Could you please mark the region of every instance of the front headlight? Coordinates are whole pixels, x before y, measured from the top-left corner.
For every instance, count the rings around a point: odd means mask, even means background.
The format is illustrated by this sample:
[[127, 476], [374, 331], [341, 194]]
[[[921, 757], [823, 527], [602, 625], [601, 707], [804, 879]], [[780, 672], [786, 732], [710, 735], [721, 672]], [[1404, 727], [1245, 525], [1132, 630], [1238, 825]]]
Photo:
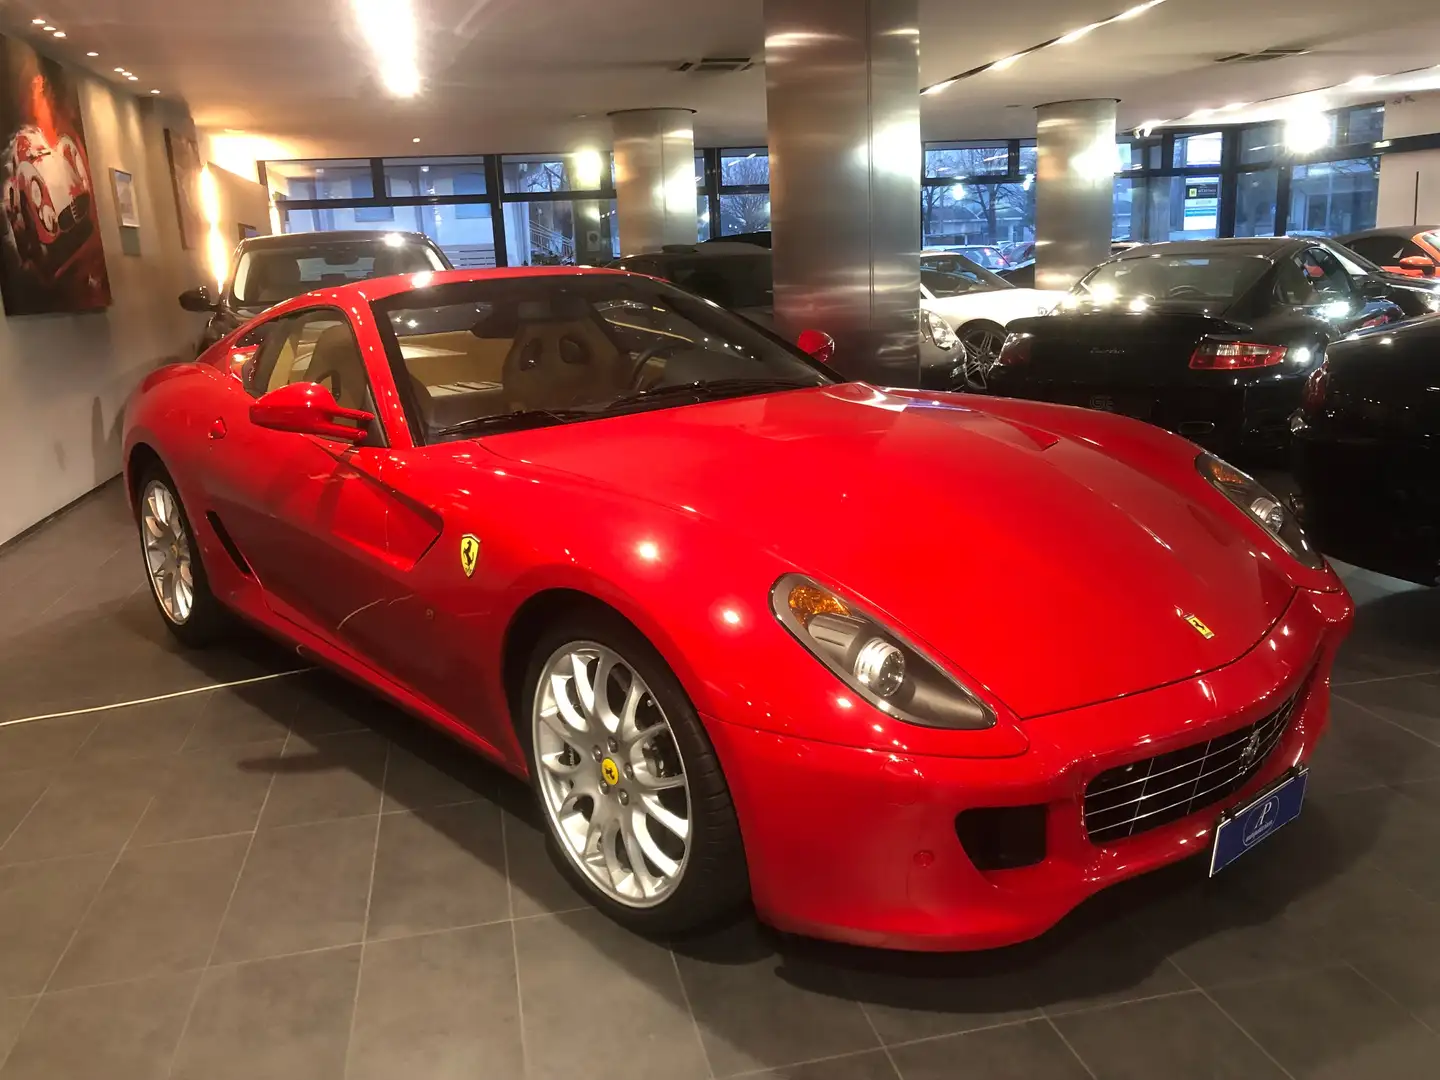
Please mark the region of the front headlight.
[[928, 727], [967, 730], [991, 728], [997, 720], [991, 709], [913, 646], [846, 601], [801, 574], [782, 576], [771, 591], [772, 608], [780, 622], [815, 656], [854, 691], [878, 709], [905, 722]]
[[959, 338], [944, 320], [932, 311], [924, 311], [924, 315], [930, 336], [934, 344], [939, 348], [947, 351], [955, 348], [959, 343]]
[[1201, 453], [1196, 460], [1196, 467], [1204, 478], [1273, 537], [1302, 564], [1312, 568], [1324, 567], [1323, 556], [1309, 544], [1295, 516], [1281, 504], [1278, 498], [1251, 477], [1209, 453]]

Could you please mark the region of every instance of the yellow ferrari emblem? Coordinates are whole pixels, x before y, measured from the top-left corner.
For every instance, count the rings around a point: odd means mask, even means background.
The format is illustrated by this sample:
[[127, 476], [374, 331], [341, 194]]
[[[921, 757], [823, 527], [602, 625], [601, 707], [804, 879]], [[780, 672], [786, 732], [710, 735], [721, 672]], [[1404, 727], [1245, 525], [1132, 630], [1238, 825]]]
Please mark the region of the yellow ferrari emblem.
[[462, 537], [460, 547], [460, 557], [462, 569], [467, 578], [472, 577], [477, 565], [480, 552], [480, 541], [475, 535], [467, 534]]
[[1208, 640], [1215, 636], [1214, 632], [1203, 622], [1196, 615], [1184, 615], [1184, 620], [1203, 637]]
[[619, 783], [620, 777], [620, 772], [618, 767], [612, 758], [605, 757], [601, 763], [601, 768], [602, 776], [606, 783], [613, 786]]

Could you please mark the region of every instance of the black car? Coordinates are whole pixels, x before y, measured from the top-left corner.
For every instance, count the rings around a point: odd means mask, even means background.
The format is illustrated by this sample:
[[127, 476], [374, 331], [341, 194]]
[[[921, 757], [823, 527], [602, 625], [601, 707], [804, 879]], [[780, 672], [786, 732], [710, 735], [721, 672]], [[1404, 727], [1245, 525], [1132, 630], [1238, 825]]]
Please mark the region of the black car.
[[443, 251], [423, 233], [357, 230], [296, 233], [248, 238], [240, 242], [232, 258], [228, 277], [217, 298], [205, 284], [180, 294], [179, 301], [184, 310], [211, 314], [196, 350], [200, 353], [238, 326], [277, 303], [315, 289], [399, 273], [452, 269]]
[[1321, 238], [1278, 237], [1164, 243], [1133, 248], [1091, 270], [1051, 315], [1016, 321], [987, 380], [993, 393], [1104, 409], [1150, 421], [1224, 454], [1269, 454], [1286, 446], [1290, 415], [1298, 405], [1305, 380], [1323, 359], [1330, 344], [1352, 330], [1402, 321], [1406, 316], [1384, 274], [1368, 272], [1347, 253]]
[[[773, 253], [765, 246], [729, 238], [724, 241], [709, 241], [695, 245], [666, 245], [661, 251], [624, 257], [610, 266], [666, 280], [730, 310], [773, 332], [775, 328], [773, 300]], [[942, 318], [921, 311], [920, 388], [941, 390], [965, 388], [966, 348]]]
[[[1033, 257], [1033, 244], [1031, 244], [1032, 254], [1029, 258], [1010, 267], [996, 271], [996, 275], [1015, 288], [1036, 288], [1036, 263]], [[1128, 241], [1113, 241], [1110, 248], [1110, 256], [1116, 256], [1128, 250], [1141, 246], [1139, 243]]]
[[1298, 487], [1295, 506], [1310, 539], [1327, 554], [1363, 567], [1432, 586], [1440, 582], [1440, 389], [1440, 316], [1431, 316], [1390, 328], [1361, 332], [1336, 343], [1306, 384], [1302, 404], [1292, 420], [1292, 467]]

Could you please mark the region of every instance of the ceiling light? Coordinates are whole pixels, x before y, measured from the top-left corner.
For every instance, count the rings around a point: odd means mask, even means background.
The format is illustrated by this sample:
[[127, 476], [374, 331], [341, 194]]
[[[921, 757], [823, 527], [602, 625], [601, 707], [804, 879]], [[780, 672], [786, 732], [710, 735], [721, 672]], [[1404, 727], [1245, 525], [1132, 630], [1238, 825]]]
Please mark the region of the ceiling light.
[[45, 24], [48, 20], [42, 17], [32, 19], [32, 24], [36, 25], [40, 25]]
[[420, 92], [421, 84], [417, 63], [417, 30], [410, 0], [352, 0], [352, 7], [360, 30], [378, 65], [380, 81], [389, 94], [399, 97], [412, 97]]
[[158, 89], [151, 89], [150, 93], [153, 95], [158, 95], [162, 92]]
[[1152, 8], [1164, 2], [1164, 0], [1149, 0], [1149, 2], [1143, 3], [1129, 9], [1116, 17], [1116, 21], [1127, 20], [1143, 14]]
[[1348, 87], [1360, 87], [1370, 85], [1377, 81], [1379, 77], [1374, 75], [1359, 75], [1349, 80], [1345, 85]]
[[1252, 103], [1248, 102], [1233, 102], [1225, 105], [1218, 110], [1221, 112], [1233, 112], [1245, 108]]
[[1063, 35], [1056, 40], [1053, 44], [1060, 45], [1069, 44], [1085, 36], [1103, 24], [1095, 22], [1071, 31]]
[[986, 70], [993, 70], [997, 71], [1007, 69], [1019, 60], [1022, 54], [1017, 53], [998, 60], [989, 65]]
[[89, 51], [85, 54], [89, 57], [94, 58], [100, 55], [97, 51]]
[[112, 69], [117, 73], [125, 74], [125, 69], [122, 67], [117, 67]]
[[64, 38], [68, 35], [63, 31], [57, 30], [52, 32], [55, 38]]
[[946, 90], [958, 80], [954, 79], [949, 79], [930, 86], [921, 91], [922, 96], [928, 96], [940, 94]]
[[42, 26], [42, 30], [49, 32], [54, 32], [56, 28], [52, 25], [47, 24]]
[[1328, 145], [1331, 138], [1330, 118], [1321, 110], [1294, 113], [1286, 119], [1284, 129], [1284, 144], [1291, 153], [1302, 154], [1311, 153]]
[[138, 76], [131, 74], [125, 77], [130, 81], [138, 81]]
[[419, 137], [412, 137], [412, 144], [417, 144], [421, 141]]
[[1166, 121], [1159, 119], [1151, 119], [1143, 122], [1135, 129], [1136, 135], [1142, 138], [1150, 136], [1155, 130], [1163, 125]]

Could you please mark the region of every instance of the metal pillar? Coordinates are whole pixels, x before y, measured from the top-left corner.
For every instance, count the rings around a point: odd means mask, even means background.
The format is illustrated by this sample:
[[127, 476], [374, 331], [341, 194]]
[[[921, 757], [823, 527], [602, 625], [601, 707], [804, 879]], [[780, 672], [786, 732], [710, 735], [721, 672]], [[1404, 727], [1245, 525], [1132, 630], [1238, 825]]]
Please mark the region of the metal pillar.
[[614, 140], [618, 228], [623, 255], [658, 250], [665, 244], [694, 244], [697, 238], [696, 187], [694, 165], [693, 110], [670, 108], [616, 111], [610, 114]]
[[1037, 107], [1036, 286], [1043, 289], [1069, 289], [1088, 269], [1108, 258], [1112, 236], [1114, 176], [1117, 164], [1116, 145], [1116, 99], [1093, 99], [1051, 103]]
[[776, 322], [779, 332], [793, 340], [803, 328], [823, 329], [837, 339], [836, 365], [843, 373], [888, 385], [919, 385], [918, 301], [919, 297], [920, 139], [918, 81], [918, 0], [765, 0], [766, 64]]

